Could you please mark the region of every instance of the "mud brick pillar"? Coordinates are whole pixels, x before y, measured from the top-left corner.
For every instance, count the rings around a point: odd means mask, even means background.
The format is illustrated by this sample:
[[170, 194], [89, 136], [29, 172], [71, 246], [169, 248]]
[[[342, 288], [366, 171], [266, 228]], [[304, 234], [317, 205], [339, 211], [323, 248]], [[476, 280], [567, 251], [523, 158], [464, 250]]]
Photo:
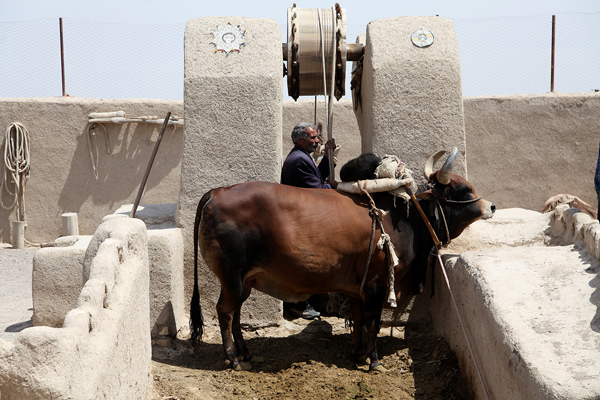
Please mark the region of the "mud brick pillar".
[[449, 151], [456, 145], [460, 151], [453, 172], [466, 177], [466, 150], [459, 50], [453, 23], [449, 20], [439, 17], [400, 17], [372, 21], [367, 25], [363, 71], [361, 86], [361, 106], [356, 110], [362, 139], [362, 152], [374, 152], [379, 155], [392, 154], [399, 156], [415, 173], [415, 178], [422, 180], [422, 169], [427, 158], [436, 151], [442, 149]]
[[[249, 181], [264, 181], [279, 182], [282, 159], [281, 127], [282, 123], [282, 41], [279, 27], [275, 20], [237, 17], [208, 17], [189, 20], [185, 31], [184, 99], [185, 121], [180, 193], [177, 219], [184, 232], [184, 259], [185, 297], [189, 305], [193, 282], [193, 224], [197, 205], [204, 193], [213, 188]], [[254, 292], [243, 307], [242, 321], [258, 325], [279, 320], [281, 316], [281, 302], [268, 296]], [[219, 282], [202, 261], [199, 272], [202, 307], [206, 325], [218, 323], [215, 306], [220, 292]]]

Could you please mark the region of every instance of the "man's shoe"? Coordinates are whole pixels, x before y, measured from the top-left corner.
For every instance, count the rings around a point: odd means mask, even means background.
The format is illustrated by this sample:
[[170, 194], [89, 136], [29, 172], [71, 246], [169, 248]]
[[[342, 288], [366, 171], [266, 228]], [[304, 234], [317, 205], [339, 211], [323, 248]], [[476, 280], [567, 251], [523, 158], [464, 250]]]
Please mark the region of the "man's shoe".
[[312, 320], [312, 319], [319, 318], [321, 314], [317, 311], [309, 304], [308, 304], [304, 311], [301, 313], [301, 317], [305, 319]]

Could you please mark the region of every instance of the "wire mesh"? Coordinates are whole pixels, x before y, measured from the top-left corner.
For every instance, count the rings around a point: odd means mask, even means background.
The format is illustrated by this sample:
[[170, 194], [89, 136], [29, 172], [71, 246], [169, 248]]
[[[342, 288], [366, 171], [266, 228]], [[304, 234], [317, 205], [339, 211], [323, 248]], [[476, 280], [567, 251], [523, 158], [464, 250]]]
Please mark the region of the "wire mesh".
[[461, 60], [461, 71], [463, 94], [467, 96], [488, 95], [530, 94], [550, 92], [551, 46], [551, 15], [537, 15], [539, 16], [489, 18], [454, 20]]
[[62, 92], [60, 61], [59, 19], [46, 18], [20, 22], [8, 22], [0, 23], [0, 97], [31, 97], [60, 96]]
[[[98, 22], [64, 18], [63, 22], [65, 79], [66, 93], [72, 96], [95, 98], [153, 98], [181, 100], [183, 96], [184, 54], [183, 46], [185, 22], [174, 24], [130, 24]], [[467, 19], [454, 19], [461, 60], [463, 96], [488, 95], [533, 94], [550, 92], [552, 24], [552, 16], [547, 14], [534, 16]], [[0, 22], [0, 97], [52, 97], [62, 95], [59, 22], [55, 17], [21, 22]], [[555, 68], [555, 92], [587, 92], [600, 89], [600, 13], [562, 13], [556, 15]], [[366, 32], [366, 26], [347, 23], [347, 43], [354, 43], [359, 34]], [[287, 25], [280, 23], [282, 41], [286, 41]], [[349, 81], [347, 76], [346, 98], [350, 96]]]
[[583, 13], [565, 13], [556, 16], [556, 43], [555, 66], [555, 91], [572, 93], [579, 92], [600, 91], [600, 28], [600, 13], [587, 14]]

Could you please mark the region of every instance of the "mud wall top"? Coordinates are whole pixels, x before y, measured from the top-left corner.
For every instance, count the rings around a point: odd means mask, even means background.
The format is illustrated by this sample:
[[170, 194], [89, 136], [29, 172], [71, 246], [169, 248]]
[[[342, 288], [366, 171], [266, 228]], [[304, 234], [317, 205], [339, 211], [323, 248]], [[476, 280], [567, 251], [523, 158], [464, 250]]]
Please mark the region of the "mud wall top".
[[[94, 112], [124, 110], [130, 116], [152, 114], [161, 117], [168, 111], [183, 117], [182, 101], [160, 101], [139, 99], [119, 100], [101, 100], [66, 97], [33, 99], [20, 98], [0, 99], [0, 127], [4, 131], [10, 122], [21, 122], [30, 131], [32, 168], [25, 195], [27, 218], [26, 240], [38, 242], [52, 241], [61, 234], [61, 213], [78, 212], [80, 234], [92, 234], [104, 216], [111, 213], [123, 204], [133, 203], [161, 125], [129, 124], [106, 124], [112, 154], [107, 154], [102, 131], [96, 139], [99, 154], [98, 181], [94, 177], [87, 140], [88, 113]], [[596, 200], [593, 180], [598, 151], [598, 122], [600, 118], [600, 93], [564, 94], [550, 94], [464, 98], [468, 178], [480, 195], [492, 201], [500, 208], [520, 207], [539, 211], [547, 198], [559, 193], [572, 193], [595, 206]], [[148, 180], [142, 204], [178, 203], [183, 143], [183, 130], [179, 126], [176, 130], [167, 129]], [[346, 161], [358, 155], [361, 147], [359, 130], [349, 98], [334, 103], [334, 138], [342, 147], [338, 159], [338, 169]], [[283, 105], [282, 132], [283, 158], [291, 148], [290, 129], [299, 121], [313, 122], [314, 102], [307, 100], [286, 100]], [[0, 208], [0, 241], [10, 244], [13, 213]], [[318, 119], [324, 121], [323, 106], [318, 106]], [[418, 174], [423, 166], [411, 166]]]

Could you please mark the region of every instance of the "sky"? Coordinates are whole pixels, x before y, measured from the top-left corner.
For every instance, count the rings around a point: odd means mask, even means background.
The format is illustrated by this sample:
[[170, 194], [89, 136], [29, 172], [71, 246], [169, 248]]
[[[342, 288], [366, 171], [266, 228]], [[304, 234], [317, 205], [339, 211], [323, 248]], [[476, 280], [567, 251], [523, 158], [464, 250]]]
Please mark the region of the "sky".
[[[183, 32], [186, 21], [195, 18], [213, 16], [238, 16], [275, 19], [285, 36], [287, 28], [287, 10], [295, 1], [265, 0], [164, 0], [129, 1], [125, 0], [0, 0], [0, 51], [12, 57], [0, 57], [0, 97], [40, 97], [61, 95], [61, 87], [57, 19], [65, 19], [65, 54], [67, 93], [74, 96], [97, 98], [150, 98], [183, 99]], [[461, 59], [463, 96], [546, 93], [550, 88], [550, 69], [551, 15], [558, 14], [556, 50], [556, 92], [584, 92], [600, 89], [600, 0], [429, 0], [425, 1], [377, 0], [349, 0], [338, 2], [346, 10], [347, 42], [354, 43], [357, 35], [365, 32], [370, 21], [392, 17], [440, 15], [453, 21], [458, 40]], [[335, 2], [295, 0], [299, 8], [330, 8]], [[154, 54], [166, 48], [170, 53], [157, 58]], [[347, 74], [346, 97], [350, 96], [349, 83], [351, 74]], [[156, 24], [166, 24], [160, 29], [156, 29]]]
[[[0, 22], [23, 21], [48, 17], [72, 18], [106, 22], [143, 23], [153, 24], [183, 22], [193, 18], [211, 16], [240, 16], [275, 19], [281, 25], [286, 23], [286, 11], [295, 1], [267, 0], [198, 0], [194, 1], [174, 0], [161, 1], [153, 0], [138, 1], [116, 0], [102, 0], [98, 1], [78, 0], [0, 0]], [[424, 16], [438, 15], [448, 18], [470, 18], [537, 15], [546, 13], [579, 12], [591, 13], [600, 11], [600, 1], [596, 0], [431, 0], [424, 1], [378, 0], [348, 0], [338, 2], [346, 11], [348, 23], [366, 26], [369, 21], [395, 16], [426, 15]], [[327, 8], [333, 6], [335, 2], [300, 0], [295, 0], [296, 5], [301, 8]]]

